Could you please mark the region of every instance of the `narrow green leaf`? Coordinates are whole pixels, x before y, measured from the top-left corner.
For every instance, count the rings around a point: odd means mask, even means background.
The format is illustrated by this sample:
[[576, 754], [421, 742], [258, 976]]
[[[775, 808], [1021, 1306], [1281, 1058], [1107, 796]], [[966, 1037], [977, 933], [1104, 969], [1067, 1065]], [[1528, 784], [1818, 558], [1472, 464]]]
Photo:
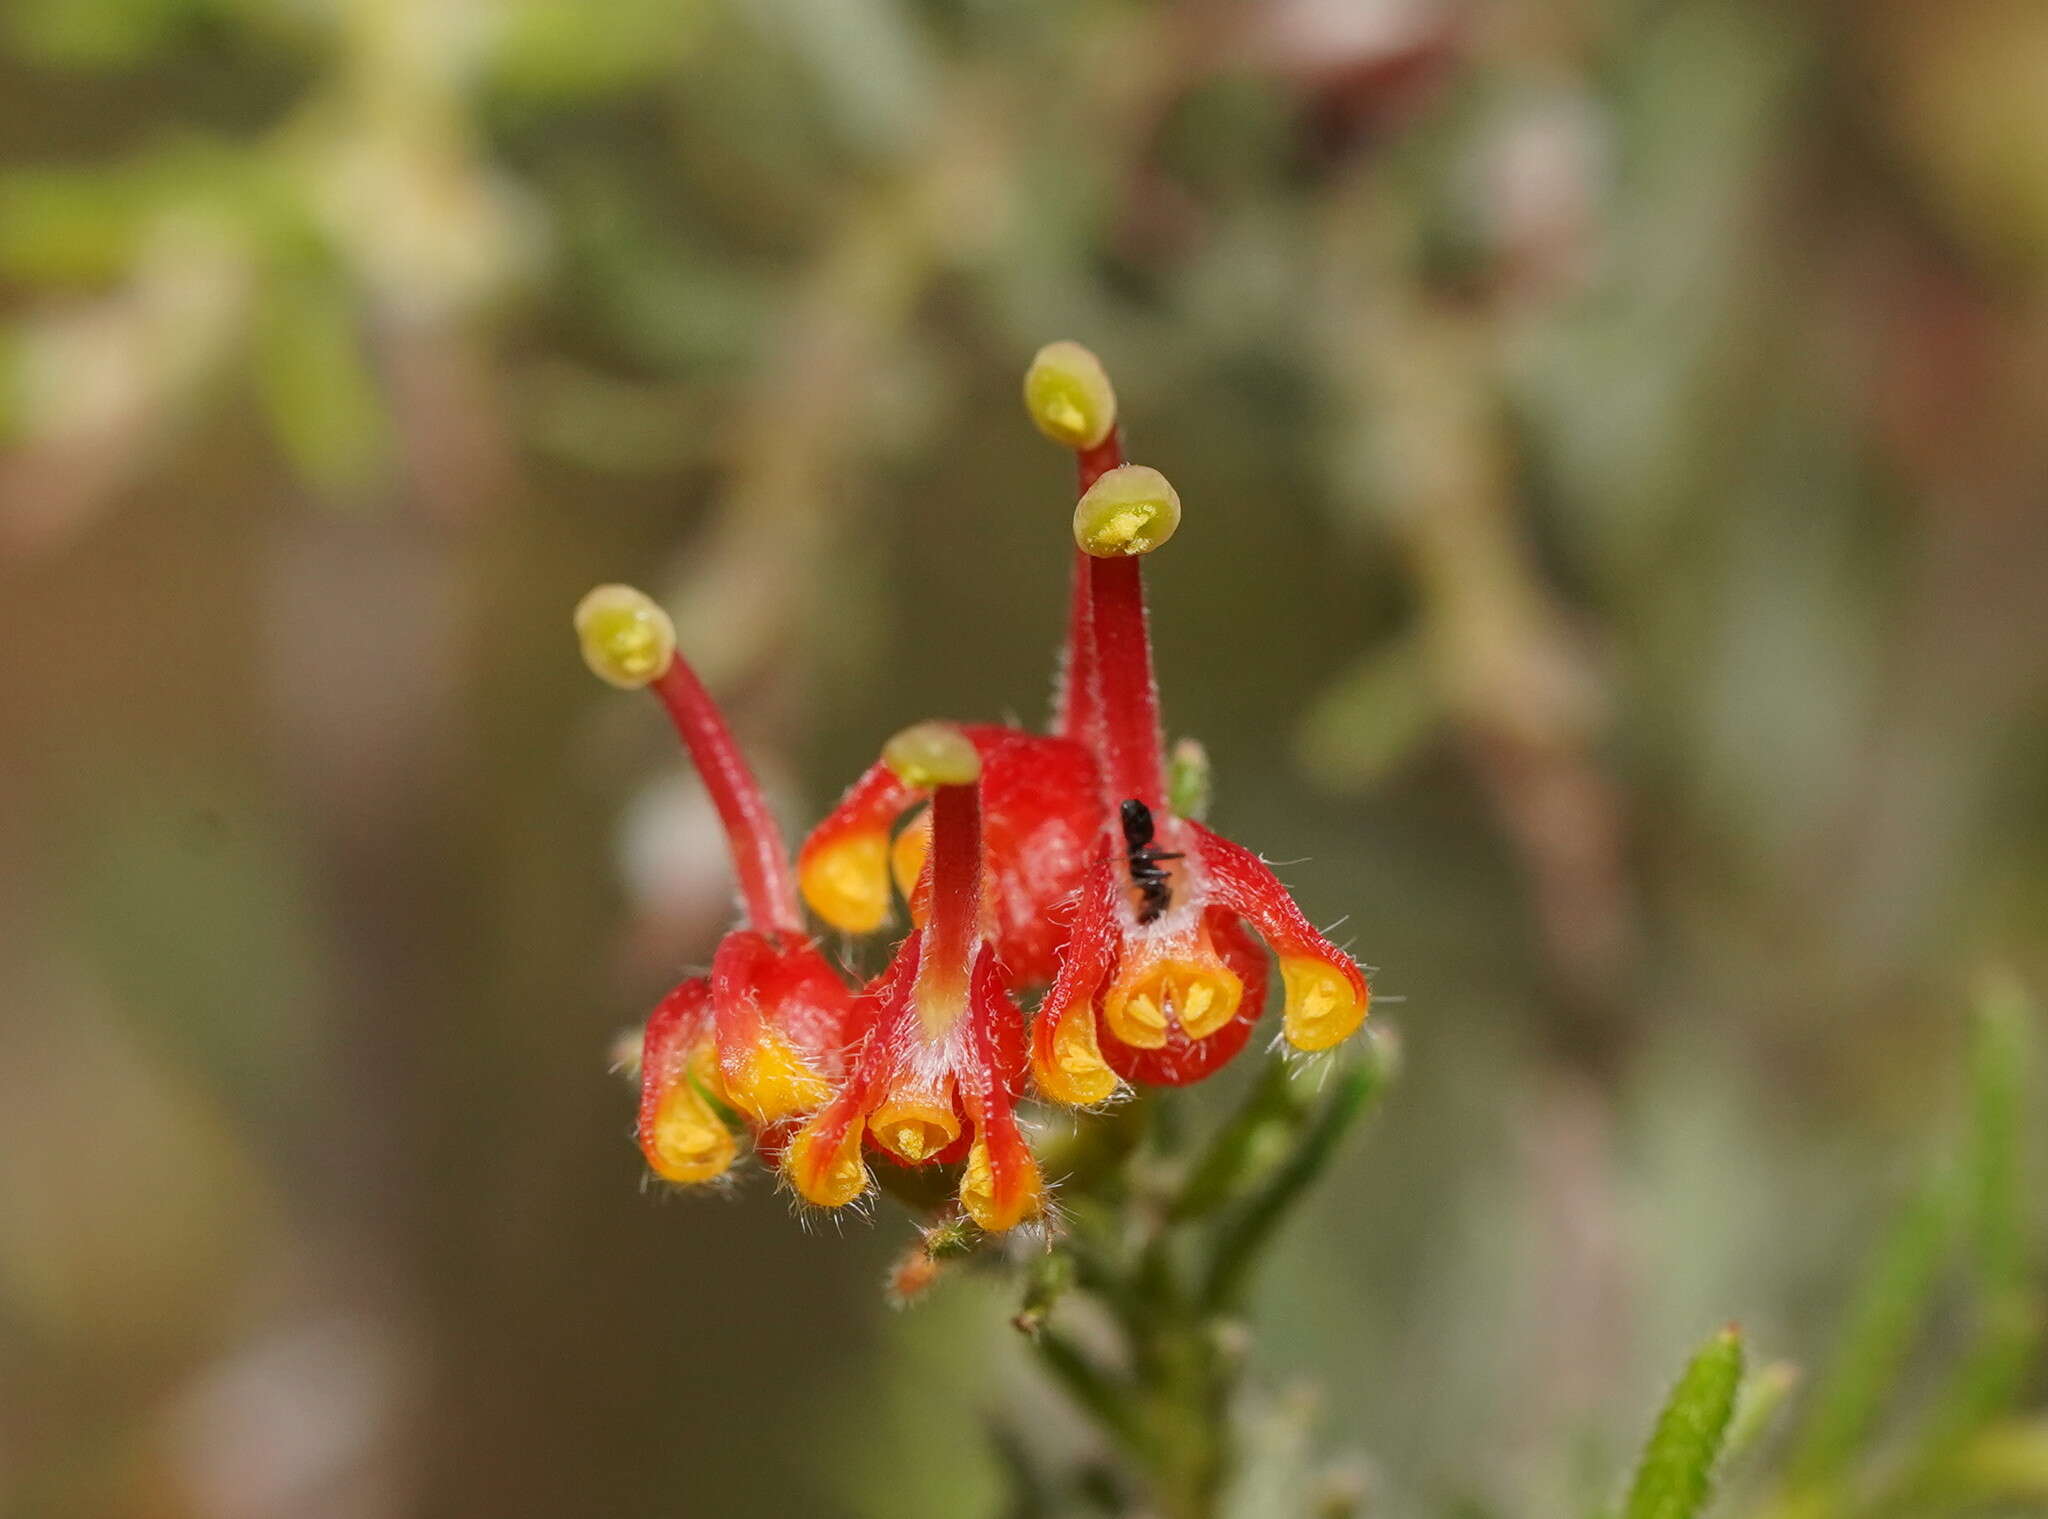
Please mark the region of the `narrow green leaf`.
[[1732, 1460], [1745, 1453], [1761, 1440], [1799, 1382], [1800, 1369], [1789, 1361], [1768, 1363], [1743, 1380], [1727, 1438], [1724, 1460]]
[[1853, 1298], [1842, 1340], [1814, 1393], [1811, 1412], [1789, 1467], [1795, 1487], [1826, 1485], [1846, 1468], [1897, 1383], [1900, 1368], [1926, 1321], [1953, 1234], [1955, 1212], [1946, 1188], [1925, 1185], [1905, 1208]]
[[1971, 1053], [1970, 1127], [1953, 1203], [1966, 1226], [1970, 1265], [1979, 1291], [1972, 1306], [1977, 1325], [1971, 1341], [1931, 1401], [1914, 1449], [1877, 1512], [1904, 1511], [1940, 1496], [1960, 1453], [1976, 1435], [2009, 1411], [2020, 1397], [2048, 1327], [2039, 1290], [2030, 1284], [2026, 1235], [2029, 1194], [2023, 1163], [2026, 1095], [2031, 1074], [2031, 1006], [2017, 982], [2003, 976], [1992, 978], [1980, 996]]
[[151, 207], [146, 174], [130, 168], [80, 170], [39, 166], [12, 170], [0, 176], [0, 271], [32, 284], [76, 285], [110, 281], [127, 272]]
[[1304, 1103], [1291, 1082], [1286, 1057], [1277, 1053], [1270, 1056], [1237, 1111], [1218, 1129], [1187, 1177], [1171, 1206], [1170, 1217], [1177, 1222], [1203, 1217], [1236, 1198], [1256, 1165], [1259, 1154], [1298, 1125], [1304, 1116]]
[[1624, 1509], [1625, 1519], [1693, 1519], [1703, 1509], [1731, 1422], [1743, 1368], [1743, 1349], [1739, 1331], [1731, 1326], [1713, 1337], [1694, 1355], [1667, 1399], [1643, 1454]]
[[1390, 646], [1368, 650], [1321, 695], [1298, 725], [1293, 741], [1297, 761], [1310, 778], [1331, 791], [1346, 793], [1367, 789], [1401, 767], [1436, 734], [1446, 714], [1440, 681], [1435, 680], [1424, 641], [1412, 636]]
[[1302, 1130], [1293, 1151], [1243, 1203], [1220, 1220], [1203, 1287], [1202, 1300], [1212, 1311], [1238, 1305], [1263, 1252], [1285, 1218], [1327, 1166], [1345, 1135], [1382, 1090], [1392, 1067], [1380, 1036], [1367, 1034], [1363, 1056], [1334, 1076], [1334, 1089]]
[[1043, 1366], [1079, 1409], [1091, 1417], [1120, 1447], [1143, 1460], [1147, 1445], [1137, 1413], [1138, 1401], [1135, 1391], [1104, 1368], [1063, 1334], [1047, 1326], [1029, 1340]]
[[1007, 1421], [991, 1420], [988, 1425], [988, 1442], [1005, 1479], [1003, 1486], [1008, 1499], [1002, 1511], [1003, 1519], [1052, 1519], [1059, 1512], [1053, 1491], [1030, 1446], [1017, 1429]]
[[1012, 1323], [1022, 1334], [1035, 1335], [1042, 1330], [1054, 1306], [1076, 1282], [1077, 1272], [1075, 1258], [1064, 1250], [1056, 1250], [1039, 1257], [1030, 1269], [1021, 1309], [1013, 1318]]
[[2018, 982], [2002, 974], [1990, 980], [1980, 998], [1971, 1053], [1971, 1127], [1964, 1179], [1974, 1265], [1988, 1295], [2005, 1297], [2023, 1288], [2027, 1275], [2025, 1224], [2028, 1191], [2023, 1173], [2024, 1106], [2032, 1065], [2031, 1024], [2036, 1012]]
[[1873, 1507], [1876, 1513], [1909, 1512], [1933, 1502], [1950, 1482], [1960, 1456], [1974, 1438], [1993, 1425], [2017, 1403], [2036, 1364], [2043, 1337], [2044, 1320], [2041, 1302], [2029, 1296], [2016, 1296], [1981, 1308], [1984, 1320], [1978, 1336], [1932, 1404], [1913, 1454], [1883, 1501]]
[[1959, 1460], [1959, 1475], [1969, 1500], [2048, 1504], [2048, 1417], [2004, 1422], [1978, 1435]]
[[314, 487], [338, 496], [355, 495], [371, 487], [387, 462], [391, 425], [380, 383], [372, 371], [358, 312], [349, 293], [333, 281], [281, 273], [272, 283], [257, 313], [252, 360], [257, 388], [280, 445], [296, 470]]

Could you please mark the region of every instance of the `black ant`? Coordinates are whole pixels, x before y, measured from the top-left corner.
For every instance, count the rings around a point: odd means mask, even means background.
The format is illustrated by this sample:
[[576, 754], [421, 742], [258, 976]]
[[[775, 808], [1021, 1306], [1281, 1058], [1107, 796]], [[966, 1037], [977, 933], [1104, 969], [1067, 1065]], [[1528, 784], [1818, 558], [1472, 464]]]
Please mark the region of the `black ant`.
[[1171, 887], [1168, 875], [1161, 867], [1164, 862], [1183, 858], [1182, 853], [1163, 850], [1155, 846], [1155, 824], [1150, 808], [1138, 799], [1127, 799], [1120, 804], [1120, 821], [1126, 848], [1126, 861], [1132, 884], [1140, 894], [1141, 904], [1137, 915], [1139, 923], [1152, 923], [1171, 906]]

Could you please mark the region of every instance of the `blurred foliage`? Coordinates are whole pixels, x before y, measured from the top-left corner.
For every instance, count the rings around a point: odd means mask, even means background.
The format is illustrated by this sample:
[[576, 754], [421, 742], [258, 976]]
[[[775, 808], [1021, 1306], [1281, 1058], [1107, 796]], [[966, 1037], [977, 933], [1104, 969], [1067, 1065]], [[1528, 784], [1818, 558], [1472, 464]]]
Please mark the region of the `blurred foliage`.
[[1674, 1366], [1731, 1317], [1755, 1361], [1722, 1458], [1723, 1509], [1785, 1518], [2043, 1511], [2040, 1356], [2038, 1004], [2004, 990], [1976, 1036], [1970, 1134], [1930, 1170], [1981, 968], [2048, 985], [2048, 428], [2048, 14], [2032, 0], [1203, 0], [13, 0], [0, 10], [0, 1177], [0, 1508], [11, 1515], [989, 1512], [1016, 1442], [1085, 1467], [1097, 1437], [1051, 1405], [975, 1273], [892, 1319], [874, 1291], [896, 1231], [796, 1241], [764, 1183], [731, 1208], [642, 1199], [604, 1047], [716, 932], [728, 894], [697, 792], [653, 783], [602, 855], [607, 797], [677, 769], [656, 728], [586, 690], [565, 621], [587, 584], [666, 570], [683, 641], [802, 820], [898, 725], [929, 714], [1037, 716], [1060, 620], [1066, 478], [1017, 413], [1017, 369], [1049, 337], [1084, 338], [1116, 373], [1137, 457], [1167, 465], [1189, 511], [1153, 591], [1168, 720], [1212, 755], [1217, 812], [1372, 960], [1407, 1066], [1368, 1147], [1341, 1156], [1253, 1292], [1264, 1337], [1244, 1412], [1246, 1512], [1299, 1513], [1310, 1433], [1373, 1513], [1568, 1516], [1616, 1503]]

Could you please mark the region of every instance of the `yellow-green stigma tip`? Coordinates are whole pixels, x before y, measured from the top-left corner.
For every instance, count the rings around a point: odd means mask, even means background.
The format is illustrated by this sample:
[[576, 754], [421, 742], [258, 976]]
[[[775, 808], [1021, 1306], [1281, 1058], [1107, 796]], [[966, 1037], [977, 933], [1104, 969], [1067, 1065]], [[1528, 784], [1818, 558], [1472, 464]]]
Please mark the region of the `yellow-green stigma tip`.
[[955, 725], [933, 721], [916, 724], [899, 732], [884, 745], [883, 760], [904, 784], [920, 788], [974, 784], [980, 776], [980, 758], [972, 743]]
[[1093, 557], [1108, 558], [1147, 554], [1165, 543], [1177, 529], [1181, 515], [1180, 499], [1169, 482], [1156, 470], [1144, 466], [1126, 465], [1104, 472], [1081, 498], [1075, 509], [1074, 532], [1078, 546]]
[[573, 617], [586, 665], [603, 681], [626, 690], [645, 686], [666, 672], [674, 658], [676, 641], [673, 625], [667, 613], [644, 593], [632, 587], [614, 584], [597, 586], [580, 601]]
[[1053, 441], [1074, 450], [1093, 448], [1102, 442], [1115, 426], [1117, 410], [1115, 392], [1100, 362], [1092, 352], [1078, 343], [1062, 340], [1039, 349], [1026, 373], [1023, 392], [1026, 408], [1038, 429]]

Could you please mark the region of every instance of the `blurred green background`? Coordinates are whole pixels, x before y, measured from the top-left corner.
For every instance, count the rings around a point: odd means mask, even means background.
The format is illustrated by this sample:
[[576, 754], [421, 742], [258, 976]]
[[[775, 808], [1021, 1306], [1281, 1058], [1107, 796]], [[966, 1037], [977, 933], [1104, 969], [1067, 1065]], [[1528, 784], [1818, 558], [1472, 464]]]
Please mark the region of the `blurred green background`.
[[1133, 456], [1172, 475], [1189, 516], [1151, 577], [1169, 731], [1209, 742], [1222, 828], [1285, 866], [1305, 908], [1368, 959], [1407, 1074], [1293, 1233], [1260, 1301], [1262, 1380], [1400, 1514], [1561, 1517], [1606, 1496], [1685, 1349], [1733, 1317], [1761, 1355], [1814, 1363], [1904, 1187], [1953, 1129], [1971, 998], [1990, 969], [2048, 984], [2048, 13], [2036, 0], [1308, 0], [1155, 6], [1087, 0], [6, 0], [0, 47], [0, 1512], [59, 1516], [966, 1515], [998, 1511], [989, 1429], [1076, 1441], [1007, 1339], [1008, 1302], [970, 1279], [892, 1315], [878, 1288], [905, 1221], [807, 1235], [758, 1175], [725, 1200], [644, 1193], [609, 1043], [714, 942], [731, 900], [715, 826], [654, 706], [600, 690], [578, 662], [567, 614], [594, 580], [654, 588], [800, 829], [898, 725], [926, 715], [1041, 718], [1062, 615], [1071, 466], [1022, 417], [1017, 380], [1042, 341], [1085, 340], [1117, 378]]

